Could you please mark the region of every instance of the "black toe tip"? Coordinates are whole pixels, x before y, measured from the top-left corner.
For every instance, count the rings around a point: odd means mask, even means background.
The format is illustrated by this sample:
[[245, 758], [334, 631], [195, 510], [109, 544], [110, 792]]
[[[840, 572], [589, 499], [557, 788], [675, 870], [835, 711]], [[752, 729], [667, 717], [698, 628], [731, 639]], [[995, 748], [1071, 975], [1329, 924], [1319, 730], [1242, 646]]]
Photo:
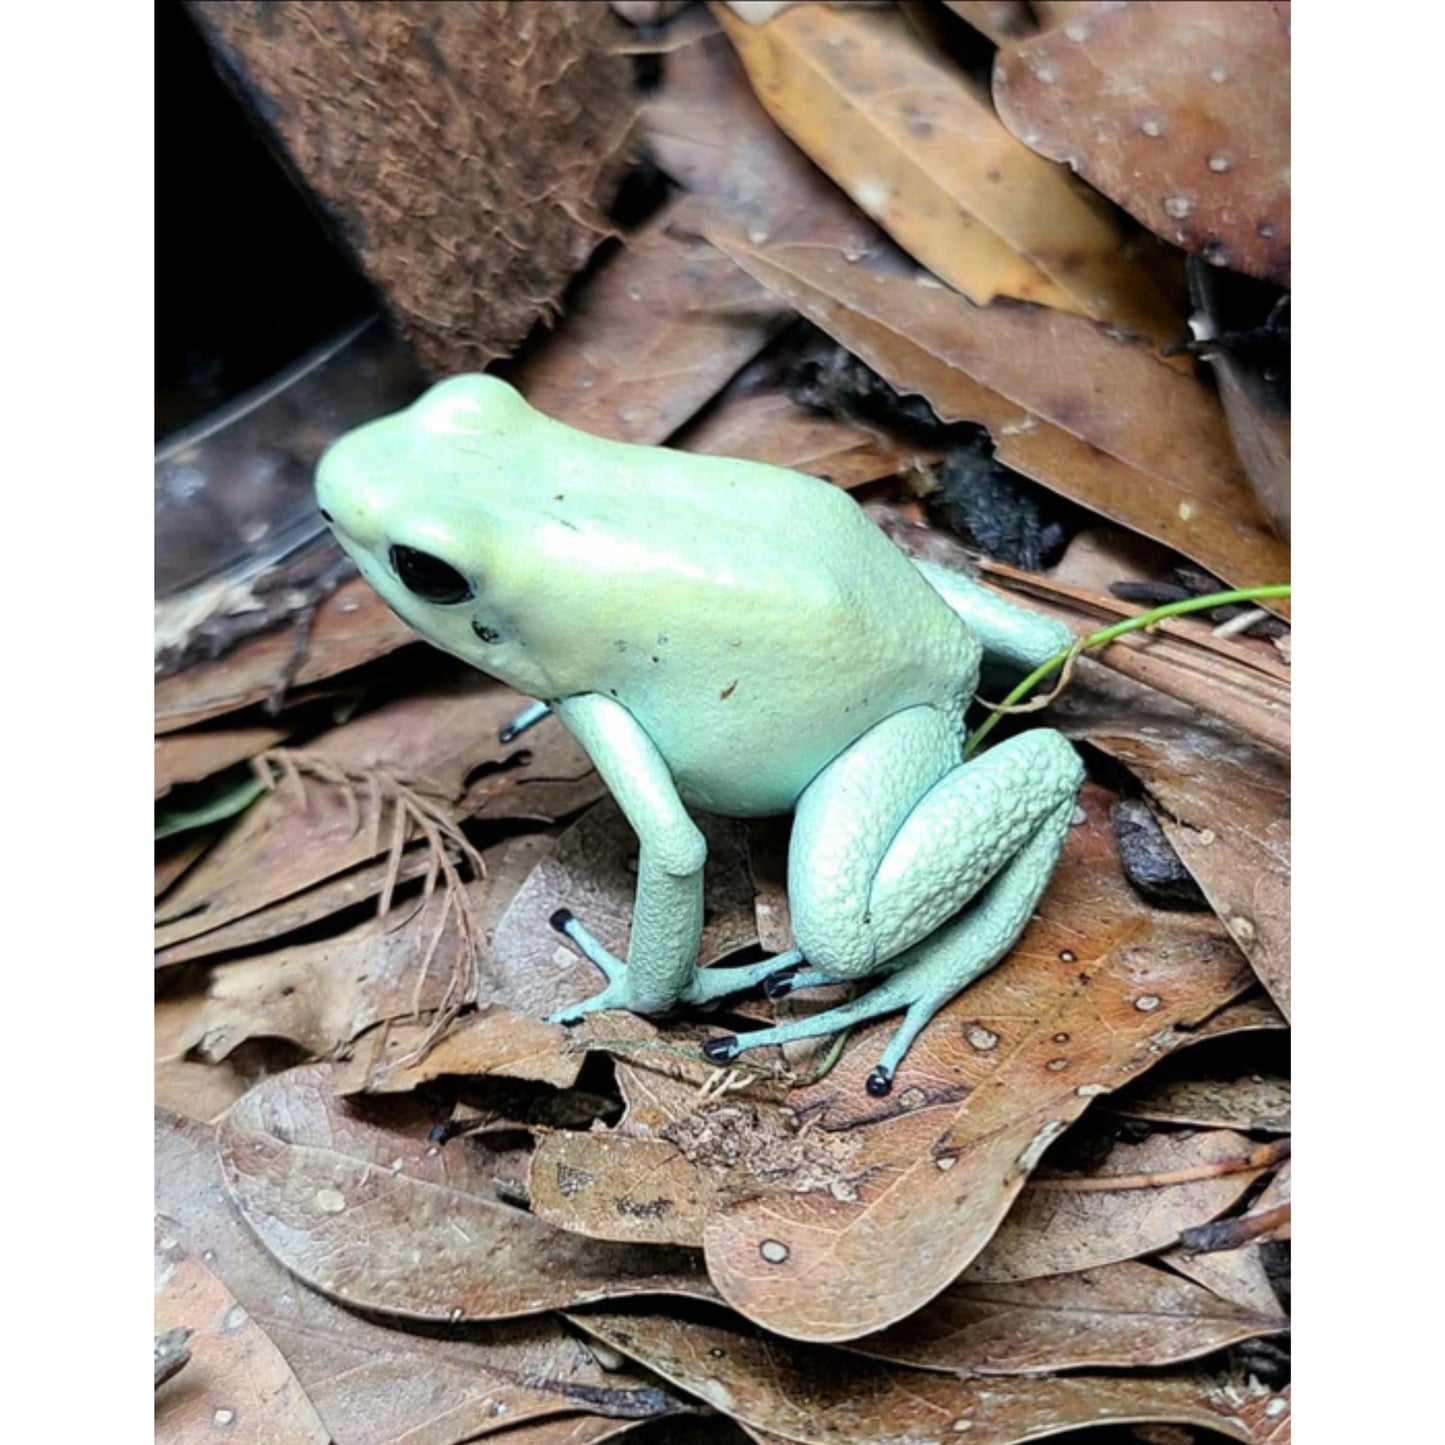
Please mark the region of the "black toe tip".
[[567, 927], [574, 919], [573, 913], [564, 907], [552, 913], [549, 919], [550, 926], [558, 932], [565, 933]]
[[706, 1041], [703, 1045], [703, 1053], [711, 1061], [717, 1063], [726, 1063], [736, 1058], [740, 1051], [739, 1043], [736, 1035], [726, 1035]]
[[892, 1088], [892, 1075], [881, 1064], [871, 1072], [866, 1082], [866, 1090], [869, 1095], [876, 1097], [883, 1097], [889, 1094]]
[[509, 726], [501, 729], [498, 735], [499, 741], [504, 744], [509, 743], [515, 739], [518, 735], [518, 730]]
[[794, 991], [795, 985], [793, 977], [789, 974], [779, 977], [770, 977], [764, 981], [763, 990], [767, 998], [774, 1000], [784, 997]]

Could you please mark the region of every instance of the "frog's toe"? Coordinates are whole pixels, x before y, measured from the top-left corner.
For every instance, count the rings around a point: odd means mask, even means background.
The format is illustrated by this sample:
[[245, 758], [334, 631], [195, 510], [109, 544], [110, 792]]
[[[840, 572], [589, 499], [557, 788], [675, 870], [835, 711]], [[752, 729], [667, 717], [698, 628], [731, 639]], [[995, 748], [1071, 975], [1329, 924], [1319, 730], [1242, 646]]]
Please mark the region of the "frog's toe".
[[883, 1097], [891, 1093], [893, 1078], [893, 1071], [882, 1064], [878, 1064], [867, 1078], [865, 1086], [867, 1093], [874, 1097]]
[[625, 977], [626, 967], [586, 929], [569, 909], [559, 908], [549, 917], [550, 926], [565, 937], [591, 962], [602, 972], [611, 985]]
[[578, 1023], [585, 1015], [610, 1009], [630, 1009], [627, 989], [624, 980], [614, 980], [598, 994], [556, 1011], [546, 1017], [546, 1023], [568, 1026]]
[[738, 1057], [744, 1047], [736, 1035], [729, 1034], [708, 1040], [702, 1045], [702, 1052], [713, 1063], [726, 1064]]
[[689, 1005], [704, 1005], [761, 985], [768, 991], [775, 976], [797, 967], [803, 961], [800, 951], [793, 950], [746, 966], [725, 968], [717, 967], [696, 970], [680, 997], [680, 1001]]
[[800, 989], [828, 984], [836, 981], [818, 970], [800, 969], [792, 972], [781, 971], [769, 977], [764, 984], [764, 993], [771, 1000], [783, 998]]

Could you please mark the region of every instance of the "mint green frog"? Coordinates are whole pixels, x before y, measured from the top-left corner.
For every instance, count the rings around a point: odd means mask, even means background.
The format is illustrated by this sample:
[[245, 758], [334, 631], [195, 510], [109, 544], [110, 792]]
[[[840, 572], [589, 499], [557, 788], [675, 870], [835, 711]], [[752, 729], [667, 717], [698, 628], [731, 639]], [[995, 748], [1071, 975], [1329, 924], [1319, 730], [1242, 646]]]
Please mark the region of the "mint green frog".
[[[1083, 774], [1077, 754], [1057, 731], [1032, 729], [964, 762], [965, 716], [984, 656], [1023, 671], [1071, 644], [1069, 629], [1004, 601], [960, 573], [907, 558], [838, 487], [776, 466], [600, 440], [542, 416], [500, 379], [465, 374], [437, 384], [408, 409], [353, 430], [328, 450], [318, 470], [318, 502], [341, 544], [387, 603], [430, 642], [550, 706], [592, 759], [640, 839], [637, 892], [625, 965], [564, 910], [552, 921], [607, 978], [603, 991], [553, 1016], [565, 1025], [601, 1008], [658, 1014], [764, 985], [770, 996], [835, 981], [881, 980], [854, 1002], [778, 1026], [711, 1039], [703, 1052], [718, 1063], [751, 1048], [821, 1035], [904, 1009], [903, 1019], [867, 1083], [870, 1094], [885, 1095], [907, 1050], [935, 1012], [1009, 951], [1036, 906], [1064, 843]], [[688, 808], [741, 817], [796, 812], [787, 876], [795, 949], [747, 967], [698, 969], [706, 846]]]

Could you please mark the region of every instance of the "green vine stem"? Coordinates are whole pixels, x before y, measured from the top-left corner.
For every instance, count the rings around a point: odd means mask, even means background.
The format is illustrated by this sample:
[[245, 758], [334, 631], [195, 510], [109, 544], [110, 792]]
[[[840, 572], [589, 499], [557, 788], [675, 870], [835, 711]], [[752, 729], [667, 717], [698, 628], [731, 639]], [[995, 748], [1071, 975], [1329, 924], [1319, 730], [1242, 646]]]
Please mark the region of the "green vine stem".
[[1070, 648], [1060, 652], [1037, 668], [1018, 684], [1000, 704], [984, 704], [992, 709], [992, 713], [969, 738], [964, 751], [965, 758], [970, 757], [1001, 717], [1010, 712], [1022, 710], [1017, 706], [1038, 684], [1065, 667], [1081, 653], [1107, 645], [1126, 633], [1151, 627], [1168, 618], [1195, 613], [1234, 603], [1289, 597], [1292, 593], [1290, 584], [1277, 584], [1214, 593], [1160, 606], [1097, 631], [1075, 642]]

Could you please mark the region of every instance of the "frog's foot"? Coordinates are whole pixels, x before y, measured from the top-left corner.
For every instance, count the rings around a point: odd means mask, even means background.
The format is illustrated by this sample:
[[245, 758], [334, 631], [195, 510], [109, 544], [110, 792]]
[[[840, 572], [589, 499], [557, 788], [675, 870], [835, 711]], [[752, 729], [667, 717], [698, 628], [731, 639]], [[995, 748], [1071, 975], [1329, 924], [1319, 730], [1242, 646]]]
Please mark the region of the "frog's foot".
[[587, 1014], [608, 1009], [635, 1009], [631, 1002], [626, 965], [608, 950], [566, 909], [558, 909], [549, 920], [551, 926], [564, 936], [591, 962], [602, 972], [608, 985], [598, 994], [548, 1015], [546, 1022], [567, 1025], [575, 1023]]
[[[936, 1012], [1007, 953], [1024, 928], [1044, 888], [1065, 838], [1074, 807], [1071, 795], [1051, 812], [1028, 842], [965, 911], [886, 964], [895, 969], [890, 977], [859, 999], [818, 1014], [740, 1036], [726, 1035], [705, 1042], [703, 1052], [713, 1063], [728, 1063], [746, 1049], [792, 1042], [833, 1033], [903, 1009], [903, 1021], [865, 1083], [868, 1093], [879, 1098], [890, 1092], [894, 1075], [908, 1050]], [[818, 970], [807, 970], [786, 980], [793, 988], [840, 980]]]
[[802, 951], [792, 950], [744, 967], [724, 968], [715, 967], [697, 970], [680, 997], [680, 1002], [691, 1005], [707, 1004], [761, 985], [769, 995], [778, 977], [799, 966], [803, 961]]

